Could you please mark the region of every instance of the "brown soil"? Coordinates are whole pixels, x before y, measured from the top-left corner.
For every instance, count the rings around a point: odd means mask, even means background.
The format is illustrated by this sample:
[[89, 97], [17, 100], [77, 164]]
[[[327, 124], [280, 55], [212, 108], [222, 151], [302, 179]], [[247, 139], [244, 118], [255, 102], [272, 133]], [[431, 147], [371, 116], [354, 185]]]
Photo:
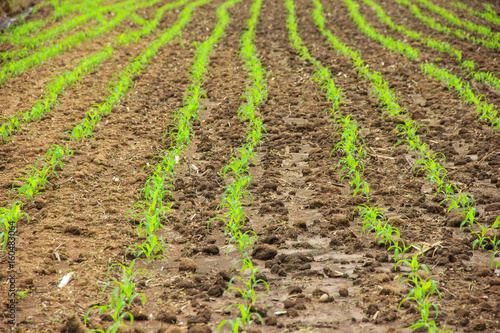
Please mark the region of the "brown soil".
[[[281, 1], [265, 0], [255, 42], [268, 76], [268, 99], [259, 108], [267, 132], [251, 169], [253, 202], [245, 207], [248, 219], [246, 228], [256, 231], [260, 243], [254, 247], [256, 261], [271, 290], [259, 285], [258, 311], [266, 323], [252, 325], [263, 332], [311, 330], [317, 332], [401, 332], [420, 318], [410, 302], [398, 307], [412, 287], [397, 278], [408, 270], [395, 271], [391, 257], [370, 233], [363, 235], [354, 207], [365, 202], [362, 196], [353, 197], [349, 185], [335, 167], [341, 155], [329, 154], [339, 139], [327, 110], [330, 106], [320, 88], [311, 80], [312, 66], [299, 58], [289, 44], [285, 10]], [[16, 308], [20, 332], [84, 332], [81, 322], [91, 306], [107, 304], [110, 290], [102, 292], [108, 268], [115, 263], [131, 263], [123, 257], [127, 248], [138, 241], [135, 218], [127, 214], [138, 198], [157, 155], [171, 144], [164, 134], [190, 83], [190, 68], [196, 43], [206, 40], [216, 23], [215, 12], [222, 0], [198, 8], [182, 36], [162, 49], [147, 68], [134, 78], [134, 86], [123, 101], [101, 123], [94, 137], [82, 144], [70, 143], [75, 154], [41, 194], [25, 208], [31, 219], [19, 222], [16, 259], [17, 291], [28, 291]], [[149, 263], [141, 259], [135, 265], [148, 271], [135, 281], [138, 291], [145, 294], [146, 305], [134, 307], [134, 332], [213, 332], [221, 321], [237, 318], [238, 309], [229, 305], [240, 302], [234, 291], [227, 291], [229, 279], [237, 273], [230, 269], [241, 256], [229, 245], [222, 222], [213, 221], [227, 184], [218, 172], [227, 164], [234, 150], [244, 144], [246, 124], [238, 121], [237, 112], [248, 81], [239, 52], [241, 34], [248, 18], [251, 1], [243, 1], [230, 9], [231, 19], [226, 35], [212, 52], [204, 86], [207, 95], [194, 126], [194, 138], [176, 170], [173, 211], [159, 236], [167, 242], [166, 258]], [[429, 249], [421, 261], [426, 264], [442, 295], [431, 299], [440, 306], [436, 321], [456, 332], [493, 331], [500, 330], [500, 271], [490, 270], [490, 253], [471, 249], [474, 238], [467, 228], [459, 230], [456, 215], [445, 213], [440, 196], [434, 196], [432, 184], [410, 171], [418, 157], [401, 146], [394, 148], [396, 119], [384, 118], [368, 83], [358, 78], [349, 61], [330, 49], [311, 21], [309, 0], [296, 0], [299, 33], [313, 56], [330, 68], [346, 100], [339, 110], [357, 121], [368, 150], [364, 177], [370, 184], [375, 202], [384, 209], [406, 243], [418, 243]], [[388, 51], [359, 32], [350, 19], [345, 5], [339, 1], [324, 5], [328, 28], [343, 42], [357, 50], [370, 67], [381, 72], [412, 117], [430, 128], [420, 136], [434, 151], [444, 152], [450, 179], [465, 188], [477, 200], [478, 222], [490, 226], [499, 214], [500, 134], [478, 120], [473, 108], [462, 104], [457, 93], [422, 75], [417, 64]], [[10, 142], [0, 144], [0, 198], [3, 206], [13, 201], [8, 192], [27, 165], [33, 165], [52, 144], [66, 144], [63, 133], [79, 122], [92, 105], [104, 101], [107, 84], [156, 37], [158, 32], [129, 47], [118, 48], [112, 58], [59, 98], [60, 104], [41, 120], [30, 124]], [[102, 38], [93, 40], [4, 83], [0, 91], [3, 117], [27, 110], [40, 95], [50, 78], [72, 67], [131, 26], [129, 21]], [[470, 45], [455, 38], [433, 34], [460, 49], [486, 71], [497, 71], [494, 51], [477, 52]], [[433, 33], [396, 4], [384, 2], [383, 6], [396, 22], [427, 33]], [[402, 38], [378, 24], [371, 9], [361, 5], [362, 12], [377, 29], [398, 39]], [[90, 316], [91, 328], [106, 328], [112, 324], [94, 311]], [[499, 94], [477, 84], [473, 86], [491, 102], [500, 105]], [[8, 284], [1, 283], [2, 317], [7, 313]], [[176, 22], [177, 10], [162, 20], [161, 32]], [[0, 258], [0, 278], [6, 281], [8, 260], [4, 253]], [[63, 275], [74, 271], [73, 280], [61, 290], [57, 287]], [[414, 44], [422, 50], [421, 60], [435, 60], [435, 52]], [[442, 64], [463, 76], [460, 68], [443, 56]], [[8, 332], [7, 318], [2, 318], [0, 331]], [[140, 12], [142, 17], [152, 17], [153, 8]], [[112, 278], [120, 279], [118, 270], [110, 272]], [[227, 324], [221, 331], [230, 332]]]

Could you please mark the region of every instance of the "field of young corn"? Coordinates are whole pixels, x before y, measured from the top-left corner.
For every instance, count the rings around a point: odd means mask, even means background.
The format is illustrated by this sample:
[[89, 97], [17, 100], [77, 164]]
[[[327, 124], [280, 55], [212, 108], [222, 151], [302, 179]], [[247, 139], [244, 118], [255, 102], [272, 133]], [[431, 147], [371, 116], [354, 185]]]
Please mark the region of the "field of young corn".
[[492, 0], [211, 0], [50, 0], [37, 3], [30, 15], [13, 21], [0, 35], [0, 332], [172, 332], [412, 332], [496, 332], [500, 330], [500, 33], [500, 5]]

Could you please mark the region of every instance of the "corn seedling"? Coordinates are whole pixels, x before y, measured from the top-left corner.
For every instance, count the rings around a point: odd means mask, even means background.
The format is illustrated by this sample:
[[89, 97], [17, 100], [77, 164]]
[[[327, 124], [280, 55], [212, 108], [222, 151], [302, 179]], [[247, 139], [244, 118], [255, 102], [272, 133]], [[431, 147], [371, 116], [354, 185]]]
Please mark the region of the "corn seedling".
[[86, 314], [84, 320], [85, 325], [87, 326], [88, 316], [92, 310], [97, 309], [99, 314], [108, 314], [111, 318], [114, 324], [105, 331], [99, 329], [97, 330], [91, 330], [88, 332], [116, 333], [121, 326], [125, 326], [124, 322], [125, 318], [129, 318], [131, 324], [133, 324], [134, 319], [133, 315], [129, 312], [125, 311], [127, 307], [127, 301], [120, 294], [120, 288], [116, 287], [112, 292], [111, 297], [110, 304], [104, 305], [96, 305], [91, 308]]
[[107, 272], [107, 276], [109, 279], [109, 274], [111, 269], [115, 267], [122, 267], [122, 277], [121, 281], [111, 281], [110, 284], [116, 284], [119, 289], [120, 297], [126, 300], [127, 304], [127, 308], [130, 308], [135, 298], [140, 297], [142, 298], [142, 303], [145, 304], [145, 298], [144, 294], [135, 292], [135, 284], [133, 281], [138, 274], [143, 274], [146, 272], [142, 269], [134, 269], [135, 260], [133, 260], [128, 267], [120, 263], [114, 264], [109, 267]]
[[21, 212], [21, 209], [24, 203], [17, 201], [10, 205], [10, 208], [2, 207], [0, 209], [0, 227], [2, 232], [0, 234], [0, 238], [2, 241], [2, 251], [6, 251], [5, 250], [8, 244], [9, 236], [9, 231], [17, 229], [17, 223], [22, 216], [26, 216], [28, 222], [29, 224], [29, 216], [25, 213]]

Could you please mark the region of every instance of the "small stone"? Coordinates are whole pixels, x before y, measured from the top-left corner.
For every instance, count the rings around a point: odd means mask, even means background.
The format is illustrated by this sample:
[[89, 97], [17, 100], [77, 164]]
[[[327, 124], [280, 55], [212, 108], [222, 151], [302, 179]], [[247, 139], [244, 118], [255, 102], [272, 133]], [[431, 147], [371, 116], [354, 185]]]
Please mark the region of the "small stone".
[[319, 298], [319, 302], [321, 303], [325, 303], [329, 301], [329, 296], [328, 294], [324, 294]]
[[187, 258], [182, 258], [179, 264], [179, 271], [185, 271], [194, 273], [197, 269], [197, 265], [195, 261], [193, 259]]
[[348, 288], [345, 286], [341, 286], [338, 291], [340, 296], [343, 297], [347, 297], [349, 294]]
[[263, 260], [269, 260], [274, 259], [278, 252], [276, 248], [276, 247], [266, 244], [260, 244], [255, 247], [252, 252], [252, 257], [256, 259]]

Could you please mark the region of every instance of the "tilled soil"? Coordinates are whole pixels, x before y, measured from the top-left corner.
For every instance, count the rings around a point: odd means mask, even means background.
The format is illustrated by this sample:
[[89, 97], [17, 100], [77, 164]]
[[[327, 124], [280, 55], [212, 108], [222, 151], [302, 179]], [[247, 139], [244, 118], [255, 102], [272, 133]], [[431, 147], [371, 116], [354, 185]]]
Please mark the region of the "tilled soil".
[[[260, 284], [256, 310], [265, 320], [251, 326], [264, 332], [303, 331], [379, 332], [402, 331], [421, 317], [409, 301], [398, 306], [412, 288], [400, 278], [409, 268], [394, 265], [391, 254], [369, 234], [363, 234], [355, 207], [367, 200], [353, 192], [336, 167], [341, 155], [331, 152], [339, 138], [330, 117], [324, 93], [312, 78], [312, 66], [300, 59], [289, 43], [283, 1], [265, 0], [254, 40], [267, 73], [268, 99], [258, 108], [267, 132], [250, 169], [252, 202], [245, 202], [246, 228], [259, 235], [254, 256], [269, 290]], [[27, 292], [17, 305], [19, 329], [28, 332], [84, 332], [81, 321], [92, 306], [107, 304], [110, 290], [102, 291], [107, 280], [120, 278], [119, 269], [107, 271], [113, 263], [130, 263], [127, 248], [138, 241], [135, 218], [132, 209], [159, 154], [171, 144], [167, 132], [190, 84], [190, 68], [196, 45], [208, 38], [216, 23], [215, 10], [223, 1], [218, 0], [196, 9], [182, 36], [161, 49], [148, 67], [137, 76], [126, 98], [101, 122], [94, 137], [82, 144], [69, 143], [75, 154], [41, 194], [23, 209], [30, 217], [19, 222], [16, 259], [17, 290]], [[241, 34], [249, 17], [251, 1], [243, 1], [230, 9], [231, 21], [224, 38], [214, 47], [203, 87], [206, 93], [198, 119], [193, 122], [194, 138], [176, 168], [172, 211], [159, 235], [166, 243], [165, 257], [150, 264], [140, 258], [134, 266], [148, 271], [135, 280], [137, 291], [145, 294], [146, 304], [132, 307], [134, 332], [213, 332], [221, 321], [237, 318], [239, 311], [232, 305], [242, 301], [234, 290], [227, 290], [230, 279], [238, 273], [233, 267], [240, 257], [224, 234], [225, 223], [212, 219], [225, 213], [216, 209], [231, 178], [223, 179], [219, 171], [230, 161], [233, 151], [245, 143], [247, 123], [241, 123], [236, 115], [249, 81], [239, 53]], [[338, 110], [356, 120], [368, 151], [364, 175], [373, 192], [373, 198], [400, 231], [403, 241], [423, 246], [426, 255], [419, 260], [426, 265], [441, 294], [431, 298], [439, 306], [436, 321], [455, 332], [494, 331], [500, 330], [500, 273], [490, 269], [490, 253], [473, 250], [471, 229], [459, 228], [461, 219], [438, 204], [444, 199], [434, 195], [433, 184], [411, 170], [418, 157], [403, 145], [395, 147], [398, 120], [384, 117], [369, 84], [357, 76], [350, 62], [329, 47], [312, 22], [310, 0], [297, 0], [299, 34], [313, 56], [330, 69], [346, 100]], [[499, 133], [479, 120], [474, 108], [462, 104], [457, 93], [422, 75], [419, 64], [387, 50], [358, 31], [342, 1], [324, 2], [328, 29], [351, 48], [356, 49], [371, 68], [381, 72], [411, 116], [429, 128], [420, 135], [434, 152], [444, 152], [450, 179], [475, 196], [479, 222], [490, 227], [500, 213], [499, 171], [500, 166]], [[0, 144], [0, 199], [6, 204], [13, 201], [8, 194], [27, 165], [33, 165], [52, 144], [66, 145], [64, 132], [78, 124], [92, 105], [104, 101], [108, 82], [159, 35], [159, 31], [128, 47], [118, 47], [113, 57], [59, 97], [60, 104], [39, 122], [33, 122], [9, 142]], [[2, 117], [26, 110], [39, 97], [50, 78], [68, 69], [131, 27], [128, 21], [107, 36], [88, 42], [5, 83], [1, 88]], [[464, 52], [464, 57], [476, 60], [481, 70], [497, 72], [496, 51], [479, 52], [464, 41], [430, 31], [396, 3], [379, 1], [396, 22], [443, 39]], [[372, 10], [361, 4], [361, 11], [376, 29], [396, 39], [403, 39], [378, 23]], [[89, 317], [89, 327], [105, 329], [112, 323], [94, 310]], [[491, 102], [500, 105], [498, 93], [481, 84], [470, 83]], [[464, 77], [460, 67], [442, 55], [437, 63]], [[436, 52], [412, 43], [421, 50], [420, 61], [435, 61]], [[179, 10], [175, 10], [162, 20], [161, 31], [174, 24]], [[73, 280], [61, 290], [57, 287], [63, 275], [74, 271]], [[159, 6], [139, 12], [149, 18]], [[0, 294], [8, 295], [8, 284], [1, 284]], [[7, 267], [7, 256], [1, 256], [0, 265]], [[7, 318], [3, 318], [2, 331], [8, 331]], [[0, 277], [7, 280], [6, 270], [0, 270]], [[231, 331], [228, 323], [221, 331]]]

